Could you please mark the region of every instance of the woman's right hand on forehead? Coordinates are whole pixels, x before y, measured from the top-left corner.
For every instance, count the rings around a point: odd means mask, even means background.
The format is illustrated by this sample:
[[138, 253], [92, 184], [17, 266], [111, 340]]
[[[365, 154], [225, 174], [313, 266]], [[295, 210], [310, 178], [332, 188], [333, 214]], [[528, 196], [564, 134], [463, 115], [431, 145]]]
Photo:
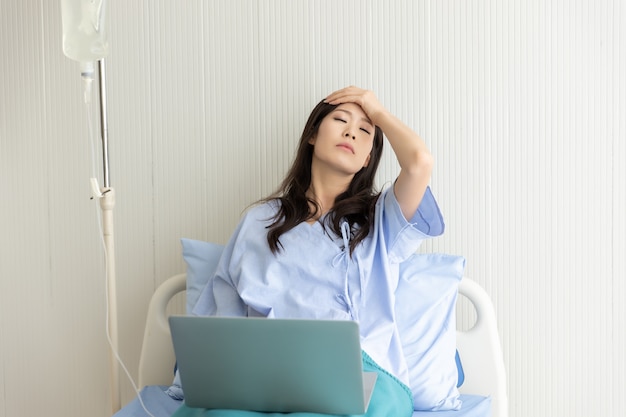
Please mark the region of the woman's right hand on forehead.
[[354, 86], [349, 86], [336, 91], [330, 94], [326, 97], [325, 102], [333, 105], [337, 105], [345, 103], [354, 103], [359, 105], [374, 124], [377, 125], [376, 120], [377, 116], [387, 111], [379, 101], [373, 91], [364, 89]]

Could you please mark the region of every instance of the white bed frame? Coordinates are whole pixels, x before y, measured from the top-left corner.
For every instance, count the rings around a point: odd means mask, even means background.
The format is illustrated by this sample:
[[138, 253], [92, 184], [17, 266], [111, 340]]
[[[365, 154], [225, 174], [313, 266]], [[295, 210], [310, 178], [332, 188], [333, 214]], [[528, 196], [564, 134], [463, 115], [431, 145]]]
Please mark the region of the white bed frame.
[[[475, 282], [467, 278], [463, 278], [458, 291], [472, 303], [476, 311], [476, 323], [471, 329], [464, 331], [457, 331], [457, 346], [465, 375], [465, 380], [460, 390], [464, 394], [488, 395], [492, 397], [492, 417], [508, 417], [508, 403], [506, 387], [506, 376], [493, 305], [487, 293]], [[186, 274], [181, 274], [170, 278], [158, 287], [150, 301], [141, 354], [139, 366], [139, 388], [149, 385], [168, 385], [172, 383], [175, 360], [167, 316], [167, 306], [172, 297], [186, 289]]]

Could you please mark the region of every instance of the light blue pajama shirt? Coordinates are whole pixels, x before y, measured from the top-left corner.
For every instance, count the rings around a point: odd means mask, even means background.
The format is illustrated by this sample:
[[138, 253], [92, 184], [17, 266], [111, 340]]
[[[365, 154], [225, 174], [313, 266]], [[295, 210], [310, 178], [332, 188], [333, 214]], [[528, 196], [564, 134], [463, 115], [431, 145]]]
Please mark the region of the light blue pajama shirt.
[[424, 239], [443, 234], [444, 223], [435, 199], [428, 188], [418, 210], [410, 221], [405, 220], [391, 187], [383, 191], [376, 205], [374, 226], [369, 236], [358, 245], [351, 258], [348, 246], [350, 235], [347, 223], [343, 223], [342, 236], [337, 236], [320, 222], [300, 224], [280, 237], [282, 248], [278, 254], [272, 254], [267, 241], [267, 227], [271, 224], [279, 202], [274, 201], [253, 207], [245, 215], [225, 248], [214, 277], [203, 290], [193, 312], [198, 315], [241, 316], [263, 316], [271, 318], [301, 318], [355, 320], [359, 322], [362, 349], [380, 366], [408, 386], [408, 371], [402, 351], [394, 313], [395, 293], [399, 277], [399, 264], [414, 253]]

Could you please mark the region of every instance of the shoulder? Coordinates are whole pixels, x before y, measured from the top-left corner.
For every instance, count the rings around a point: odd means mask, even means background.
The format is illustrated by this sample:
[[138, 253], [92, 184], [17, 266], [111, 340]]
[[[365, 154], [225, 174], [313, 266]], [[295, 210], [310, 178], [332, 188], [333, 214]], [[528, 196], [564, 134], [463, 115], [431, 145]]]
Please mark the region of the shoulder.
[[265, 248], [267, 245], [267, 227], [273, 223], [279, 206], [278, 202], [270, 201], [256, 203], [246, 209], [246, 210], [232, 234], [225, 249], [226, 265], [237, 260], [247, 254], [259, 252], [260, 248]]
[[280, 206], [279, 201], [273, 200], [256, 203], [247, 208], [231, 236], [231, 240], [238, 241], [242, 239], [261, 238], [265, 239], [267, 235], [267, 228], [274, 222]]
[[266, 201], [262, 201], [254, 204], [247, 209], [242, 219], [242, 222], [247, 221], [259, 221], [263, 222], [268, 221], [273, 221], [274, 216], [276, 215], [280, 207], [280, 200], [276, 199]]

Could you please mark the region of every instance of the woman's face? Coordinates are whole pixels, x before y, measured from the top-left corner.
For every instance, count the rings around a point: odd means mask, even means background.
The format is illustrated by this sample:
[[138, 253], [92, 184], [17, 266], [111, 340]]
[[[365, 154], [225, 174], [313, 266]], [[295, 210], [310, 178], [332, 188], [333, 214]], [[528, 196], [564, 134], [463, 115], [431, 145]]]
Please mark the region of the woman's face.
[[352, 103], [345, 103], [338, 106], [322, 120], [317, 133], [309, 142], [314, 148], [312, 165], [320, 168], [333, 170], [346, 175], [353, 175], [369, 163], [375, 131], [374, 126], [359, 105]]

